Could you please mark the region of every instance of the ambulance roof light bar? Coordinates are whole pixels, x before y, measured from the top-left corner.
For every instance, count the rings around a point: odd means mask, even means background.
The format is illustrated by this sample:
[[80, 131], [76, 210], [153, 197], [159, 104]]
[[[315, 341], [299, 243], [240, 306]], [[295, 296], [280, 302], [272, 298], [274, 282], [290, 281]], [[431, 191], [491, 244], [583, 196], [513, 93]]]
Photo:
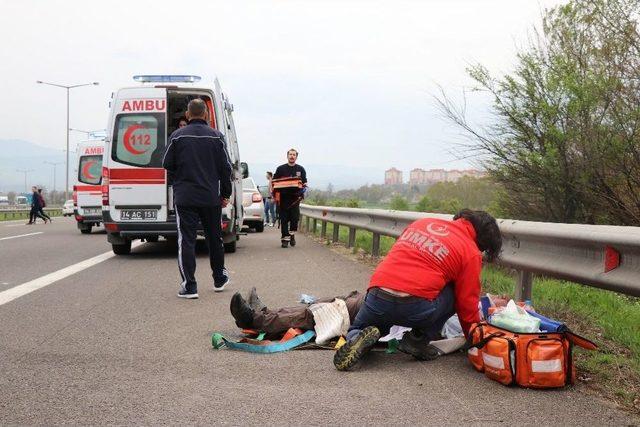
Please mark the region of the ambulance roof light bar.
[[201, 76], [192, 75], [135, 75], [133, 78], [134, 81], [141, 83], [193, 83], [201, 81]]

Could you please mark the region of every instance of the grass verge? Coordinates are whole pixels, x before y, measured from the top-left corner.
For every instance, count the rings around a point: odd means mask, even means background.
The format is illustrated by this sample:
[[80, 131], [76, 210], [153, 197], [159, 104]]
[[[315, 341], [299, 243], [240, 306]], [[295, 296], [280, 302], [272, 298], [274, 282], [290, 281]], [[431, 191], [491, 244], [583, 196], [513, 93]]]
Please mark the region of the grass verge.
[[[640, 299], [564, 281], [540, 277], [536, 277], [533, 286], [533, 304], [539, 312], [549, 317], [563, 321], [573, 330], [598, 344], [598, 351], [586, 351], [579, 348], [575, 353], [575, 359], [578, 370], [578, 379], [592, 390], [633, 413], [640, 414]], [[482, 270], [483, 292], [513, 295], [515, 276], [511, 271], [495, 266], [487, 266]], [[355, 247], [351, 249], [352, 253], [371, 253], [372, 237], [371, 232], [357, 231], [356, 236]], [[380, 247], [382, 255], [387, 254], [396, 239], [382, 236]], [[348, 240], [348, 227], [339, 227], [339, 244], [346, 244]], [[333, 232], [333, 224], [327, 224], [326, 243], [330, 244]], [[318, 223], [315, 235], [319, 236], [321, 227]]]

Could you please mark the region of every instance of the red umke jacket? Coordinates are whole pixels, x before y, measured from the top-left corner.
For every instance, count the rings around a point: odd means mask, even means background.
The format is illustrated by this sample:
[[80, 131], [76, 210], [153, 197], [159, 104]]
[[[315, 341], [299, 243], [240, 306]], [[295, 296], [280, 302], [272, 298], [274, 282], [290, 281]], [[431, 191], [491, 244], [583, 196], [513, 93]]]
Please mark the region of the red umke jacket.
[[371, 277], [369, 287], [383, 287], [431, 300], [436, 298], [447, 283], [454, 281], [455, 307], [463, 330], [466, 336], [472, 323], [480, 321], [478, 307], [480, 291], [480, 276], [482, 265], [482, 255], [475, 241], [476, 233], [471, 223], [463, 218], [454, 221], [426, 218], [415, 221], [405, 229], [383, 261], [379, 264]]

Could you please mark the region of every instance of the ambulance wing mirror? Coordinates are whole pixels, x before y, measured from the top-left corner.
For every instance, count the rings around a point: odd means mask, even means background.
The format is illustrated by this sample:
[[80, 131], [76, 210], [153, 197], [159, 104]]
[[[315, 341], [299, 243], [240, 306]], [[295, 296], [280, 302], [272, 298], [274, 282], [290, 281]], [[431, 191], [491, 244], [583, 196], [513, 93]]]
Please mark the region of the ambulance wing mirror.
[[240, 165], [240, 167], [243, 179], [249, 177], [249, 168], [247, 163], [245, 162], [241, 162]]

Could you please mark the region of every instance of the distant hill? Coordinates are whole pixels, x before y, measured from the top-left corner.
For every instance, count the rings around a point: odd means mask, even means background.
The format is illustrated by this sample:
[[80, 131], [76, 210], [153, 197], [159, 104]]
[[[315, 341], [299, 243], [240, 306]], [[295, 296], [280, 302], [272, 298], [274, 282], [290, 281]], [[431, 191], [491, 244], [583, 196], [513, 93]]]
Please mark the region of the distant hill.
[[[40, 146], [24, 140], [14, 140], [0, 139], [0, 192], [16, 191], [21, 192], [25, 189], [24, 174], [16, 171], [17, 169], [28, 170], [35, 170], [28, 174], [27, 186], [36, 185], [53, 189], [53, 166], [44, 163], [45, 161], [54, 162], [65, 162], [65, 151]], [[57, 165], [56, 176], [56, 186], [58, 190], [62, 190], [64, 186], [64, 164]], [[75, 177], [75, 154], [71, 152], [70, 161], [70, 176]], [[74, 182], [70, 177], [70, 186]], [[70, 148], [75, 151], [75, 146]]]
[[[45, 161], [54, 162], [64, 162], [65, 158], [64, 151], [41, 146], [24, 140], [18, 140], [0, 139], [0, 192], [16, 191], [20, 192], [24, 191], [24, 174], [16, 171], [18, 169], [35, 170], [28, 174], [27, 186], [37, 185], [53, 190], [53, 166], [44, 163]], [[376, 183], [381, 184], [384, 180], [384, 169], [343, 165], [323, 165], [302, 163], [307, 171], [310, 187], [316, 189], [325, 190], [330, 183], [335, 190], [358, 188], [363, 185]], [[249, 163], [250, 174], [259, 185], [265, 185], [266, 181], [265, 176], [266, 171], [275, 171], [277, 165], [264, 163]], [[57, 168], [56, 188], [61, 191], [64, 186], [64, 164], [59, 164]], [[76, 170], [76, 154], [72, 152], [70, 158], [70, 186], [75, 183]], [[75, 151], [75, 146], [71, 146], [71, 150]]]

